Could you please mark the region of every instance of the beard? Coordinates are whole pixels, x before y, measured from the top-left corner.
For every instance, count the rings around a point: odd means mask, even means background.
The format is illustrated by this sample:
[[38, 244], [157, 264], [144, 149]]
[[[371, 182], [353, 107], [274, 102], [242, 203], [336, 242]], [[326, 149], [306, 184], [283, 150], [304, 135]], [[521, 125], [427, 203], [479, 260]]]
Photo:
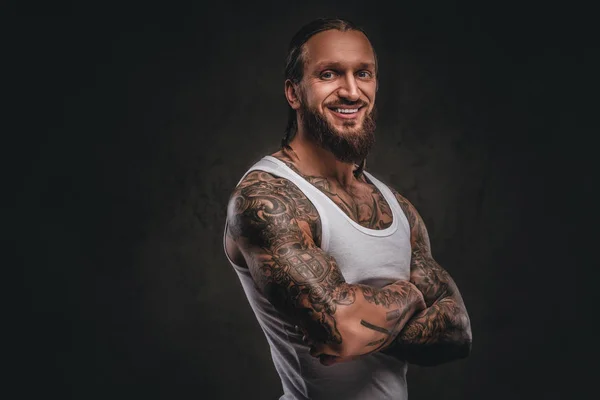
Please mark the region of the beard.
[[[327, 121], [326, 117], [318, 112], [318, 111], [307, 106], [303, 100], [300, 108], [302, 124], [308, 136], [323, 148], [331, 152], [339, 162], [359, 164], [366, 158], [372, 147], [375, 141], [374, 133], [376, 126], [376, 109], [374, 108], [370, 113], [365, 116], [361, 128], [355, 129], [339, 130]], [[344, 127], [351, 128], [357, 126], [357, 122], [350, 120], [343, 124]], [[355, 105], [355, 103], [345, 105]]]

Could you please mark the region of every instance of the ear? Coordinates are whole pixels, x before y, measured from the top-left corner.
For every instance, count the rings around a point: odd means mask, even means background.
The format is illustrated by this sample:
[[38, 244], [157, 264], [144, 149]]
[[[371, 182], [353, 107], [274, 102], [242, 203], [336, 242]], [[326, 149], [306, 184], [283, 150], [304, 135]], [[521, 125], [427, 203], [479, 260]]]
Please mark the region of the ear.
[[285, 80], [285, 85], [284, 89], [286, 98], [289, 104], [292, 109], [297, 110], [300, 108], [300, 96], [299, 89], [300, 91], [299, 85], [295, 84], [289, 79]]

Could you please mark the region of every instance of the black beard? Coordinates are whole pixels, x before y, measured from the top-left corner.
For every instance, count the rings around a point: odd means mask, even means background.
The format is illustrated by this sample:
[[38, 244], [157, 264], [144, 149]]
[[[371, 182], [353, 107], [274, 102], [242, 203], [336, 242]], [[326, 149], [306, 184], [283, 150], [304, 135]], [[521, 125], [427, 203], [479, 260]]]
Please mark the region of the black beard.
[[302, 102], [300, 110], [302, 118], [302, 123], [307, 135], [323, 148], [331, 152], [339, 162], [360, 164], [366, 158], [372, 147], [375, 141], [374, 131], [376, 127], [376, 112], [375, 108], [366, 116], [360, 130], [346, 133], [339, 131], [334, 127], [317, 111], [305, 106], [306, 102]]

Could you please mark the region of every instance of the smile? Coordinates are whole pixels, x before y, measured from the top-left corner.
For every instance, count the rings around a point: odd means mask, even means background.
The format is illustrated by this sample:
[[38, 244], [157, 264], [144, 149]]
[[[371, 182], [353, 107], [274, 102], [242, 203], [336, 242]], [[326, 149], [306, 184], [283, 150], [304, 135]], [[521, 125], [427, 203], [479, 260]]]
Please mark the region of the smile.
[[333, 108], [328, 108], [332, 113], [334, 116], [345, 119], [352, 119], [357, 117], [362, 107], [348, 108], [337, 108], [331, 107]]

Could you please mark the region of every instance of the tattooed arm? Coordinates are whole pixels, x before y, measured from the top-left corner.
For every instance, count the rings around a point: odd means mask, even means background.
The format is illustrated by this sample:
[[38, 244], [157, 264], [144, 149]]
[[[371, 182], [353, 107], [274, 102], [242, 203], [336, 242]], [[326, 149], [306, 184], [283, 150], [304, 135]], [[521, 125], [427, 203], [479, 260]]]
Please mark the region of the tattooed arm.
[[247, 175], [231, 196], [228, 208], [228, 219], [229, 233], [242, 255], [257, 287], [278, 311], [292, 323], [301, 327], [312, 340], [311, 355], [320, 358], [322, 363], [329, 364], [334, 362], [332, 357], [350, 357], [382, 349], [390, 344], [413, 314], [426, 308], [422, 295], [411, 282], [403, 281], [379, 289], [363, 285], [346, 283], [333, 257], [321, 250], [314, 242], [315, 232], [309, 227], [319, 215], [300, 190], [288, 181], [263, 172], [256, 171]]
[[431, 366], [466, 357], [470, 354], [472, 337], [469, 317], [459, 290], [450, 275], [433, 259], [428, 235], [424, 222], [414, 207], [403, 197], [396, 193], [395, 194], [409, 221], [411, 229], [411, 245], [412, 249], [410, 281], [423, 293], [427, 308], [413, 316], [405, 326], [392, 344], [385, 352], [414, 364], [425, 366]]

